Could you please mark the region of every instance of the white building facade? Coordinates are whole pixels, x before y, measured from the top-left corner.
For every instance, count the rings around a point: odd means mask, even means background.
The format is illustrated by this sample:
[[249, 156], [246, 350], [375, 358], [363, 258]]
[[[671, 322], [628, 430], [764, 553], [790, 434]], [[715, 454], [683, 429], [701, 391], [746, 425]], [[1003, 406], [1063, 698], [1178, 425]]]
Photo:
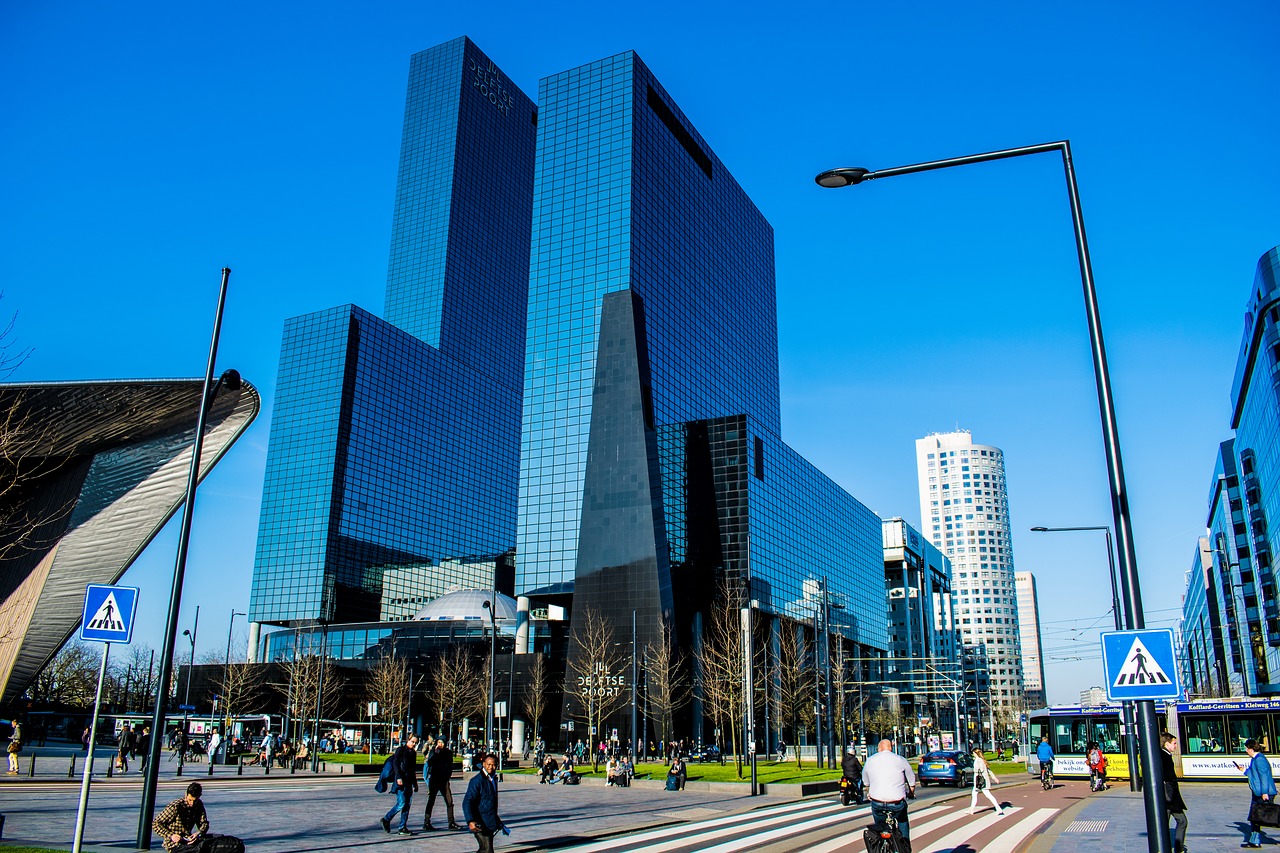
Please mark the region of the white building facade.
[[932, 435], [916, 440], [917, 466], [923, 532], [952, 562], [956, 626], [965, 645], [985, 645], [990, 683], [990, 697], [982, 697], [999, 712], [1020, 712], [1024, 705], [1024, 679], [1019, 626], [1019, 616], [1003, 454], [998, 447], [974, 444], [968, 430]]
[[1024, 684], [1027, 705], [1031, 708], [1045, 707], [1048, 703], [1045, 683], [1042, 640], [1039, 618], [1036, 580], [1031, 572], [1015, 572], [1015, 579], [1022, 657]]

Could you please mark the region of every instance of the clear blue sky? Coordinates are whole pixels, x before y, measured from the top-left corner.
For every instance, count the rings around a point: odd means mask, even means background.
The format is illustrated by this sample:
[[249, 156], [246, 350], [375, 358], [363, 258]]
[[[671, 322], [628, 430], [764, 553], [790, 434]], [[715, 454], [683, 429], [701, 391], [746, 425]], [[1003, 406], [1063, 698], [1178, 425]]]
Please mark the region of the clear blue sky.
[[[113, 5], [26, 0], [0, 8], [0, 73], [6, 82], [0, 133], [0, 237], [5, 311], [19, 311], [18, 335], [36, 351], [15, 379], [26, 380], [197, 376], [203, 369], [221, 265], [234, 269], [219, 366], [237, 368], [263, 392], [264, 413], [199, 493], [182, 626], [202, 602], [199, 656], [224, 647], [229, 610], [247, 605], [280, 336], [284, 318], [350, 301], [381, 313], [408, 56], [467, 33], [533, 98], [540, 77], [631, 48], [641, 55], [776, 228], [784, 438], [879, 514], [918, 521], [913, 439], [959, 426], [1006, 451], [1016, 566], [1040, 578], [1050, 699], [1064, 702], [1102, 679], [1095, 631], [1110, 624], [1105, 555], [1100, 537], [1027, 534], [1030, 525], [1109, 524], [1109, 506], [1090, 360], [1061, 165], [1049, 155], [891, 180], [842, 191], [817, 189], [811, 178], [830, 165], [882, 167], [1065, 138], [1073, 144], [1107, 337], [1149, 625], [1171, 625], [1204, 518], [1214, 450], [1227, 433], [1229, 387], [1256, 258], [1280, 240], [1276, 3], [848, 4], [253, 3]], [[125, 579], [144, 588], [138, 639], [158, 647], [177, 537], [166, 530]]]

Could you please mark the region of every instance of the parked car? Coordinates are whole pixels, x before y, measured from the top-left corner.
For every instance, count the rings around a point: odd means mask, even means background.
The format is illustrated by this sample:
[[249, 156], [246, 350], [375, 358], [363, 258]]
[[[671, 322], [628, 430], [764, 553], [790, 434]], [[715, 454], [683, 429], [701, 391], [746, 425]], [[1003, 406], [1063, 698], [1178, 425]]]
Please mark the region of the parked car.
[[958, 787], [969, 786], [972, 782], [974, 773], [972, 756], [962, 751], [932, 751], [921, 757], [917, 772], [917, 777], [921, 786], [926, 786], [930, 784], [951, 785]]
[[695, 750], [694, 754], [690, 757], [701, 762], [714, 762], [718, 763], [722, 762], [722, 756], [721, 751], [716, 745], [709, 745], [699, 750]]

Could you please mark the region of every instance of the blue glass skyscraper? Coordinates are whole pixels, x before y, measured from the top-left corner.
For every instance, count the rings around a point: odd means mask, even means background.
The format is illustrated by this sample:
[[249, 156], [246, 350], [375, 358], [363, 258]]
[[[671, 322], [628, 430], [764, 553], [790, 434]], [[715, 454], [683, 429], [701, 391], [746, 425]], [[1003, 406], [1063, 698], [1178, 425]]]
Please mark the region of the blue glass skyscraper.
[[411, 60], [384, 320], [351, 304], [299, 317], [286, 323], [268, 457], [250, 608], [250, 621], [286, 625], [377, 620], [385, 572], [400, 578], [445, 559], [478, 557], [509, 561], [515, 538], [519, 435], [536, 108], [469, 39], [459, 38], [417, 54]]
[[756, 599], [767, 613], [810, 621], [829, 605], [831, 628], [871, 652], [888, 649], [880, 519], [781, 441], [773, 229], [637, 54], [628, 51], [542, 80], [534, 196], [516, 584], [526, 590], [575, 580], [574, 614], [588, 607], [603, 611], [624, 635], [635, 612], [639, 645], [660, 641], [664, 622], [694, 645], [716, 589], [728, 587], [738, 603]]

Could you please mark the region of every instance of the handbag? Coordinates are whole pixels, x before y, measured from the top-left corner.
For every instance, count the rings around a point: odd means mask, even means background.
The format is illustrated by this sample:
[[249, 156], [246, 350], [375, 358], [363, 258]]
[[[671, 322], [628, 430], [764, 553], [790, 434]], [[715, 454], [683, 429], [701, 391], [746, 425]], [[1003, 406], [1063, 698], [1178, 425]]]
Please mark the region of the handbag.
[[1280, 827], [1280, 804], [1270, 801], [1253, 802], [1249, 811], [1248, 819], [1250, 823], [1270, 827]]
[[975, 775], [975, 786], [976, 790], [981, 791], [987, 789], [987, 780], [984, 772], [980, 772]]

